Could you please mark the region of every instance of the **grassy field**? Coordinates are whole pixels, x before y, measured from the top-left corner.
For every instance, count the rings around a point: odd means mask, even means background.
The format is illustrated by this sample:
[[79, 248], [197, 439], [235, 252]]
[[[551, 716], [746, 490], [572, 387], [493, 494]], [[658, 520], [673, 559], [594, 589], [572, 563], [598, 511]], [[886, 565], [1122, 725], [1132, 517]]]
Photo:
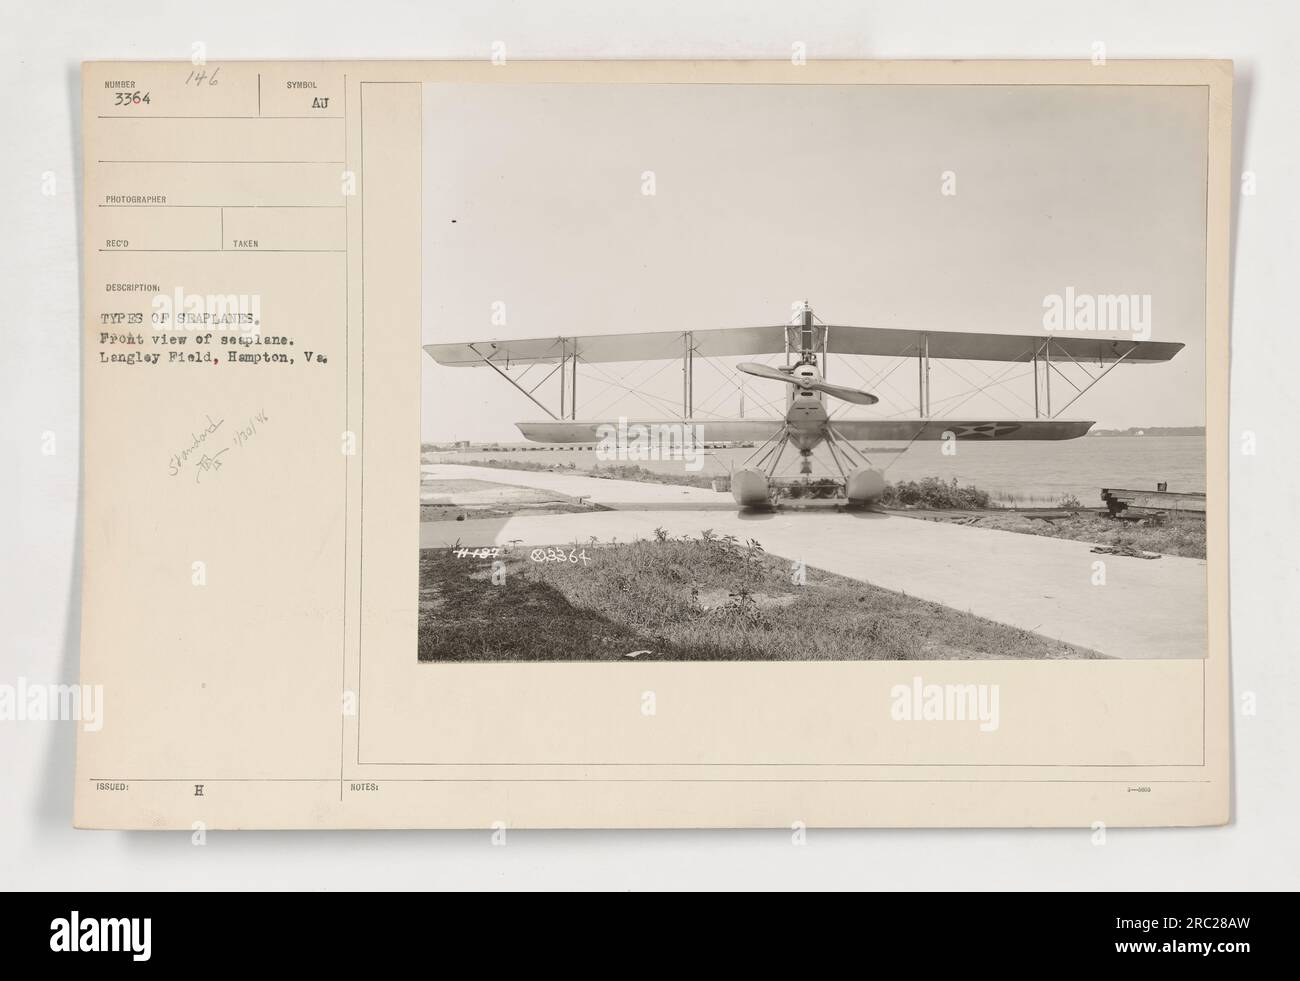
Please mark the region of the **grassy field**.
[[[1035, 518], [1026, 513], [993, 510], [985, 512], [944, 515], [940, 520], [958, 520], [973, 526], [1033, 535], [1066, 539], [1098, 545], [1133, 548], [1145, 552], [1202, 559], [1206, 556], [1205, 522], [1201, 518], [1172, 515], [1161, 521], [1125, 521], [1099, 516], [1094, 511], [1081, 511], [1065, 517]], [[922, 517], [921, 513], [913, 513], [913, 517]]]
[[730, 486], [730, 475], [709, 475], [687, 472], [660, 472], [629, 463], [595, 463], [591, 468], [578, 468], [573, 463], [565, 464], [519, 460], [501, 460], [491, 459], [468, 459], [455, 461], [460, 465], [484, 467], [490, 469], [506, 469], [526, 471], [569, 472], [580, 475], [658, 484], [712, 488], [716, 483], [721, 490], [728, 490]]
[[[421, 550], [419, 656], [422, 661], [542, 661], [625, 660], [635, 651], [639, 660], [838, 660], [1091, 658], [1099, 655], [952, 609], [811, 568], [804, 570], [804, 584], [796, 584], [791, 561], [766, 554], [760, 545], [704, 534], [698, 539], [658, 539], [622, 544], [576, 546], [576, 561], [533, 561], [530, 550], [505, 551], [498, 559], [463, 557], [448, 549]], [[493, 584], [493, 561], [503, 562], [504, 579]]]
[[1102, 517], [1085, 510], [1065, 519], [1035, 520], [1022, 516], [996, 518], [987, 527], [1001, 528], [1005, 520], [1007, 530], [1050, 537], [1062, 538], [1102, 545], [1125, 547], [1167, 555], [1204, 559], [1206, 555], [1205, 523], [1203, 519], [1171, 516], [1162, 522], [1134, 522]]

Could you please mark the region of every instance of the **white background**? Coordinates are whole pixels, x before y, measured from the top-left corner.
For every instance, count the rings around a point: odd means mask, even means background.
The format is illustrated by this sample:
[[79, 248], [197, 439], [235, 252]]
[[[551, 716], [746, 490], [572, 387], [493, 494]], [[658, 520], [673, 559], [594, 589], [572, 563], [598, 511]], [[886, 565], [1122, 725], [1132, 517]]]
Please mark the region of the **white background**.
[[[494, 41], [504, 41], [510, 58], [787, 58], [800, 40], [811, 58], [1089, 58], [1100, 40], [1109, 59], [1204, 57], [1235, 59], [1234, 172], [1254, 171], [1258, 193], [1238, 199], [1234, 222], [1231, 463], [1234, 819], [1226, 829], [1109, 831], [1103, 846], [1087, 831], [811, 831], [804, 847], [792, 847], [790, 832], [511, 833], [506, 847], [492, 847], [488, 830], [453, 833], [211, 833], [204, 847], [193, 847], [188, 833], [74, 832], [70, 827], [74, 741], [72, 723], [0, 722], [0, 885], [9, 888], [853, 888], [1243, 889], [1300, 887], [1297, 817], [1297, 666], [1300, 661], [1300, 550], [1295, 449], [1289, 428], [1300, 412], [1291, 378], [1300, 362], [1293, 297], [1297, 260], [1300, 71], [1293, 52], [1300, 15], [1290, 2], [940, 2], [882, 3], [661, 0], [633, 2], [285, 3], [233, 0], [203, 5], [145, 0], [128, 4], [0, 2], [0, 282], [1, 286], [0, 424], [0, 683], [76, 682], [79, 647], [80, 541], [79, 506], [79, 62], [84, 59], [187, 59], [196, 40], [206, 43], [209, 64], [225, 59], [488, 58]], [[1257, 436], [1257, 455], [1240, 452], [1247, 431]], [[44, 173], [56, 175], [57, 194], [41, 194]], [[40, 452], [47, 431], [56, 434], [57, 453]], [[1256, 699], [1255, 715], [1242, 710], [1248, 695]]]

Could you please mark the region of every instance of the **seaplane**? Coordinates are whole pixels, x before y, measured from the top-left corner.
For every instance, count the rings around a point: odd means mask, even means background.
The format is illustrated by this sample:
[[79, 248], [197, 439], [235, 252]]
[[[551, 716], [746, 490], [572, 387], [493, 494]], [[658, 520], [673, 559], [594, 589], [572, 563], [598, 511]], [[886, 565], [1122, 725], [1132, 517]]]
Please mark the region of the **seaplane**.
[[[757, 449], [732, 475], [731, 492], [741, 509], [770, 507], [780, 495], [775, 476], [785, 452], [792, 447], [800, 457], [800, 474], [812, 476], [814, 450], [824, 445], [839, 476], [827, 475], [851, 507], [872, 507], [885, 492], [884, 474], [855, 443], [939, 441], [1069, 440], [1087, 435], [1095, 421], [1060, 419], [1064, 411], [1118, 365], [1168, 362], [1185, 346], [1180, 343], [1132, 339], [1130, 335], [1108, 331], [1040, 335], [923, 330], [835, 325], [822, 323], [806, 300], [785, 325], [431, 344], [424, 349], [438, 364], [451, 367], [489, 367], [517, 388], [550, 418], [515, 423], [526, 440], [550, 444], [597, 443], [611, 429], [611, 419], [578, 419], [578, 366], [681, 358], [683, 381], [681, 418], [635, 421], [639, 427], [695, 426], [709, 442], [754, 443]], [[1012, 419], [948, 418], [931, 413], [930, 364], [937, 359], [1032, 364], [1034, 417]], [[745, 361], [734, 365], [737, 372], [787, 385], [784, 415], [764, 418], [699, 418], [694, 410], [694, 367], [697, 359], [782, 354], [787, 362], [779, 367]], [[827, 381], [826, 364], [831, 354], [917, 359], [917, 418], [836, 418], [831, 400], [869, 407], [880, 402], [876, 393]], [[558, 371], [560, 383], [558, 413], [534, 395]], [[1051, 383], [1054, 374], [1075, 389], [1065, 404], [1053, 411]], [[527, 371], [538, 365], [554, 365], [532, 388], [510, 372], [522, 366]]]

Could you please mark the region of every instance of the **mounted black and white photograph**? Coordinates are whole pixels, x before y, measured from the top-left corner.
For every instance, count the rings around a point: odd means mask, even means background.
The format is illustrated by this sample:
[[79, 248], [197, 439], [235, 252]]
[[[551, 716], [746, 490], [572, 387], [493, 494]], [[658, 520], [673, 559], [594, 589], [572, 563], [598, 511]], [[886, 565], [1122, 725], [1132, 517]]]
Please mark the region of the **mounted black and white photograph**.
[[421, 439], [418, 454], [419, 662], [1200, 659], [1206, 657], [1206, 314], [1208, 110], [1204, 88], [1168, 85], [425, 84], [422, 93], [422, 270]]

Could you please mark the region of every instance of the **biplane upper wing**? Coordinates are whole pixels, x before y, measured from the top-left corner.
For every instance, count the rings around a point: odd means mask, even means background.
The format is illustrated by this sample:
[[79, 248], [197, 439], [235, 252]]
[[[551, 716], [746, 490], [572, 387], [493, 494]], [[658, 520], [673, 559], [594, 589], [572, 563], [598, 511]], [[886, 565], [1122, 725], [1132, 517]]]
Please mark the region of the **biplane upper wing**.
[[[1049, 342], [1052, 357], [1066, 357], [1081, 363], [1156, 363], [1171, 360], [1185, 345], [1173, 342], [1139, 341], [1122, 332], [1077, 332], [1034, 335], [1024, 334], [919, 330], [828, 325], [827, 351], [837, 354], [897, 357], [925, 355], [931, 359], [998, 361], [1028, 361]], [[426, 352], [441, 365], [468, 368], [490, 362], [499, 366], [560, 362], [561, 358], [575, 356], [587, 363], [626, 362], [680, 358], [689, 342], [691, 352], [697, 357], [747, 356], [785, 352], [787, 325], [768, 326], [576, 336], [438, 344], [425, 345]]]
[[[1090, 421], [1039, 419], [1015, 420], [883, 420], [842, 419], [831, 422], [833, 433], [852, 441], [938, 441], [948, 433], [958, 440], [1064, 440], [1084, 436], [1094, 423]], [[625, 425], [648, 427], [695, 425], [703, 442], [764, 441], [777, 434], [785, 424], [784, 419], [715, 419], [631, 421]], [[598, 443], [617, 426], [613, 421], [586, 421], [549, 420], [516, 424], [524, 437], [532, 441], [548, 443]]]
[[[590, 363], [625, 362], [680, 358], [685, 350], [686, 334], [680, 330], [634, 333], [575, 336], [425, 345], [425, 350], [440, 364], [455, 367], [473, 367], [489, 360], [500, 366], [533, 363], [558, 363], [562, 357], [577, 354], [580, 360]], [[785, 326], [696, 330], [689, 336], [693, 354], [703, 357], [780, 353], [784, 351]]]
[[1107, 332], [1077, 332], [1037, 335], [944, 331], [918, 331], [883, 328], [830, 327], [827, 348], [830, 353], [884, 356], [915, 356], [923, 351], [931, 360], [1028, 361], [1050, 340], [1050, 354], [1054, 357], [1063, 355], [1081, 363], [1109, 363], [1123, 360], [1128, 364], [1168, 362], [1184, 347], [1183, 343], [1139, 341], [1126, 334]]

